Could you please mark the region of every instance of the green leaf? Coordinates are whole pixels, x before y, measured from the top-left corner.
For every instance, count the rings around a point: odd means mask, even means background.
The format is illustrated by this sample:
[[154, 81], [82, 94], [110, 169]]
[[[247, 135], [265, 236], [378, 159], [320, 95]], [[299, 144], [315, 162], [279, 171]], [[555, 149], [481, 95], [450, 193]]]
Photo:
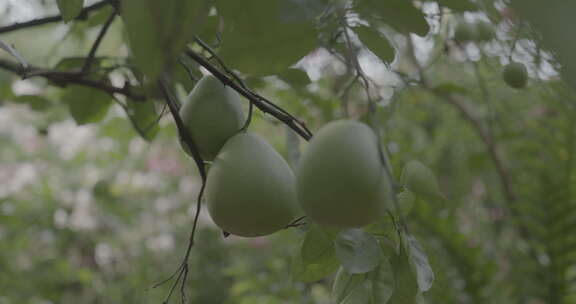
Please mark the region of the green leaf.
[[28, 104], [30, 108], [36, 111], [43, 111], [48, 109], [52, 106], [52, 102], [44, 97], [35, 95], [20, 95], [18, 96], [14, 96], [14, 97], [10, 99], [15, 102], [20, 103]]
[[440, 94], [466, 94], [470, 91], [466, 88], [453, 83], [443, 83], [433, 88], [434, 91]]
[[66, 88], [66, 91], [63, 97], [63, 101], [68, 105], [70, 113], [78, 125], [80, 125], [100, 121], [106, 114], [112, 102], [111, 96], [99, 90], [87, 87], [75, 85], [71, 85]]
[[296, 280], [307, 282], [312, 282], [320, 280], [334, 272], [340, 264], [335, 255], [333, 236], [327, 231], [316, 225], [312, 225], [310, 229], [307, 232], [301, 248], [300, 255], [294, 268], [296, 270], [294, 275]]
[[397, 195], [397, 198], [400, 210], [400, 214], [403, 216], [407, 216], [410, 212], [414, 205], [416, 199], [414, 195], [411, 191], [407, 190], [405, 190]]
[[474, 4], [467, 0], [437, 0], [437, 1], [440, 5], [451, 9], [451, 10], [460, 12], [467, 11], [474, 11], [478, 10], [478, 7]]
[[[226, 63], [242, 72], [257, 76], [270, 75], [283, 72], [313, 50], [316, 45], [316, 30], [312, 19], [306, 17], [306, 6], [300, 5], [295, 1], [286, 1], [272, 0], [264, 1], [256, 0], [234, 1], [221, 0], [217, 2], [218, 10], [224, 20], [225, 28], [223, 34], [223, 41], [220, 54]], [[286, 6], [288, 2], [292, 5]]]
[[333, 283], [332, 292], [332, 296], [336, 301], [336, 303], [345, 303], [351, 296], [366, 280], [366, 274], [350, 274], [342, 267], [340, 267], [336, 275]]
[[376, 30], [370, 27], [360, 26], [353, 29], [358, 35], [360, 39], [367, 48], [379, 58], [384, 62], [389, 63], [393, 61], [395, 57], [395, 50], [393, 46], [389, 42], [389, 41]]
[[387, 258], [383, 257], [378, 267], [374, 271], [370, 272], [368, 276], [372, 283], [372, 303], [377, 304], [386, 304], [390, 299], [394, 291], [394, 272], [392, 266]]
[[376, 20], [382, 21], [399, 31], [404, 32], [412, 32], [422, 36], [426, 35], [429, 31], [429, 27], [423, 13], [413, 5], [412, 1], [408, 0], [357, 0], [357, 9], [364, 17], [371, 17]]
[[375, 237], [361, 229], [352, 228], [341, 231], [337, 236], [335, 240], [335, 245], [336, 255], [348, 273], [353, 274], [366, 273], [376, 268], [382, 255], [381, 250]]
[[307, 85], [311, 82], [309, 78], [307, 73], [305, 71], [298, 69], [291, 68], [284, 71], [278, 74], [279, 78], [291, 85], [294, 86], [298, 86], [302, 87]]
[[122, 15], [128, 36], [130, 48], [135, 61], [139, 68], [152, 79], [155, 79], [172, 64], [177, 56], [184, 48], [187, 42], [191, 40], [194, 33], [199, 33], [210, 8], [209, 0], [166, 0], [162, 1], [152, 0], [123, 0], [122, 5]]
[[85, 0], [57, 0], [57, 4], [62, 16], [62, 18], [64, 22], [68, 22], [72, 20], [77, 17], [80, 13], [82, 9], [84, 1]]
[[434, 273], [429, 263], [428, 258], [421, 245], [413, 235], [409, 234], [405, 234], [405, 243], [408, 248], [408, 252], [410, 260], [416, 271], [417, 283], [420, 291], [424, 292], [430, 289], [434, 281], [435, 277]]
[[443, 200], [444, 198], [439, 188], [438, 183], [434, 174], [430, 169], [420, 162], [412, 160], [408, 162], [404, 168], [402, 175], [402, 179], [404, 186], [415, 194], [424, 198], [424, 199]]
[[416, 278], [415, 278], [411, 269], [409, 260], [404, 246], [400, 246], [400, 252], [392, 256], [391, 263], [394, 274], [394, 291], [389, 301], [390, 303], [399, 304], [416, 304], [416, 296], [418, 292], [418, 287]]
[[295, 280], [305, 282], [315, 282], [320, 280], [326, 277], [331, 274], [339, 268], [340, 262], [336, 259], [324, 259], [318, 262], [320, 263], [309, 264], [305, 264], [302, 260], [302, 256], [297, 256], [293, 262], [292, 271], [292, 275]]
[[314, 264], [329, 259], [336, 259], [333, 237], [323, 230], [323, 229], [316, 225], [312, 225], [311, 228], [307, 232], [301, 249], [301, 253], [302, 261], [306, 264]]
[[158, 122], [158, 115], [155, 108], [154, 103], [151, 99], [144, 102], [130, 101], [127, 104], [127, 113], [134, 127], [140, 136], [146, 140], [150, 141], [154, 138], [157, 133], [159, 129]]

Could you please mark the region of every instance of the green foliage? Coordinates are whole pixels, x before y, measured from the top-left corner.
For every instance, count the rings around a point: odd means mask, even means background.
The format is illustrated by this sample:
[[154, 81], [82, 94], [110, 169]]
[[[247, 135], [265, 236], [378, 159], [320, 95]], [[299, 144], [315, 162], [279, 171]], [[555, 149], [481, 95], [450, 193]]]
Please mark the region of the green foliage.
[[69, 22], [70, 21], [77, 17], [81, 11], [84, 3], [84, 0], [57, 0], [57, 4], [60, 11], [62, 15], [62, 17], [65, 22]]
[[103, 119], [112, 103], [112, 98], [107, 94], [101, 91], [80, 86], [69, 86], [66, 90], [62, 98], [63, 102], [67, 104], [71, 115], [74, 119], [78, 125], [97, 122]]
[[[175, 271], [187, 246], [201, 180], [192, 160], [178, 146], [178, 135], [161, 88], [174, 95], [176, 108], [208, 70], [229, 80], [225, 90], [240, 91], [251, 100], [237, 100], [244, 112], [250, 101], [256, 104], [248, 132], [262, 136], [273, 148], [249, 142], [245, 152], [228, 152], [223, 159], [242, 156], [237, 170], [221, 174], [236, 191], [221, 201], [237, 206], [261, 200], [259, 207], [231, 208], [230, 218], [263, 216], [249, 221], [252, 226], [272, 219], [270, 207], [293, 196], [293, 190], [278, 194], [289, 182], [277, 182], [263, 150], [276, 151], [295, 168], [307, 162], [307, 154], [329, 122], [342, 119], [366, 122], [372, 129], [368, 146], [357, 131], [344, 144], [327, 147], [310, 166], [314, 183], [307, 183], [318, 197], [330, 197], [318, 213], [328, 215], [342, 206], [356, 208], [367, 201], [357, 197], [373, 190], [387, 199], [368, 226], [341, 230], [317, 225], [313, 215], [282, 230], [296, 214], [275, 227], [278, 231], [264, 238], [223, 237], [221, 228], [212, 222], [203, 204], [185, 285], [177, 285], [171, 302], [184, 290], [191, 303], [317, 303], [575, 303], [576, 299], [576, 208], [574, 163], [576, 119], [574, 108], [574, 41], [570, 29], [574, 5], [569, 1], [491, 1], [438, 0], [434, 1], [319, 0], [229, 1], [91, 1], [37, 1], [25, 6], [15, 0], [3, 14], [0, 77], [0, 303], [163, 303], [173, 281], [152, 289], [146, 289]], [[207, 123], [189, 129], [212, 139], [213, 123], [231, 120], [218, 109], [208, 116], [194, 110], [195, 120]], [[314, 133], [310, 145], [286, 125], [302, 122]], [[503, 75], [502, 61], [520, 64], [515, 77]], [[212, 177], [224, 166], [218, 160], [205, 166]], [[101, 30], [112, 14], [120, 14], [105, 32]], [[59, 11], [64, 22], [43, 17]], [[208, 180], [212, 195], [225, 193]], [[468, 32], [458, 33], [464, 19]], [[373, 173], [374, 179], [361, 179], [366, 172]], [[350, 220], [352, 211], [338, 213]]]
[[335, 252], [347, 273], [354, 274], [358, 274], [367, 273], [377, 267], [380, 261], [381, 253], [378, 243], [375, 237], [369, 234], [360, 229], [352, 228], [341, 231], [337, 236], [335, 240]]

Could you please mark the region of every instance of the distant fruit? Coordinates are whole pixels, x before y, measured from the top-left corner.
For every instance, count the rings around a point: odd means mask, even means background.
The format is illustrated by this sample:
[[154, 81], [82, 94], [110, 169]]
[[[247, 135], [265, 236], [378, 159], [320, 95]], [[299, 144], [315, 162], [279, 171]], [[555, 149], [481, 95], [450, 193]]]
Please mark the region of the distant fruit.
[[206, 200], [210, 216], [217, 225], [225, 231], [238, 236], [252, 237], [268, 235], [281, 229], [294, 220], [298, 212], [298, 207], [296, 202], [295, 183], [293, 174], [285, 161], [270, 145], [257, 135], [241, 132], [229, 139], [215, 159], [209, 171], [206, 188]]
[[368, 126], [358, 122], [347, 120], [341, 120], [327, 124], [314, 136], [300, 160], [296, 174], [298, 199], [307, 216], [318, 224], [336, 227], [360, 227], [371, 223], [384, 215], [387, 205], [389, 191], [389, 184], [381, 163], [376, 135]]
[[485, 21], [480, 21], [475, 24], [475, 40], [478, 41], [483, 42], [490, 41], [494, 38], [495, 34], [494, 32], [493, 25]]
[[402, 181], [404, 186], [410, 191], [417, 195], [427, 199], [443, 199], [443, 196], [440, 190], [438, 183], [434, 174], [430, 169], [420, 162], [412, 160], [407, 163], [404, 168], [402, 174]]
[[460, 21], [456, 26], [454, 34], [454, 40], [461, 43], [466, 42], [473, 41], [476, 35], [474, 25], [470, 23], [465, 21]]
[[505, 66], [503, 70], [503, 77], [505, 81], [510, 87], [519, 89], [525, 87], [527, 83], [528, 79], [528, 75], [527, 70], [524, 64], [516, 62], [512, 62]]
[[[184, 102], [180, 112], [181, 117], [200, 153], [204, 160], [212, 160], [227, 140], [239, 131], [243, 125], [244, 121], [244, 116], [241, 105], [239, 95], [231, 88], [222, 84], [216, 77], [209, 75], [203, 77], [196, 85], [190, 94]], [[182, 142], [183, 149], [189, 154], [188, 147]]]

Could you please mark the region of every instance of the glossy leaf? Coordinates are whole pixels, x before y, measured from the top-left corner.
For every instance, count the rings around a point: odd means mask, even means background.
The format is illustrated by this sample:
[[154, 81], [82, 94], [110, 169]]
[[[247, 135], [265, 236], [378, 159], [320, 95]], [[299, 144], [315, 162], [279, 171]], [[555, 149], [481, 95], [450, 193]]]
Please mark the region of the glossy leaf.
[[390, 63], [394, 60], [395, 56], [395, 50], [388, 40], [376, 30], [370, 27], [364, 26], [354, 27], [354, 30], [358, 35], [363, 44], [375, 55], [381, 59], [384, 63]]
[[64, 102], [68, 105], [70, 113], [78, 125], [80, 125], [100, 121], [106, 114], [112, 102], [112, 97], [102, 91], [82, 86], [72, 85], [74, 86], [68, 86], [63, 97]]
[[82, 9], [84, 2], [84, 0], [57, 0], [57, 4], [62, 16], [62, 18], [64, 22], [68, 22], [72, 20], [77, 17], [80, 13]]
[[382, 255], [381, 250], [375, 237], [361, 229], [353, 228], [341, 231], [337, 236], [335, 240], [335, 245], [336, 255], [348, 273], [355, 274], [365, 273], [370, 271], [377, 267]]

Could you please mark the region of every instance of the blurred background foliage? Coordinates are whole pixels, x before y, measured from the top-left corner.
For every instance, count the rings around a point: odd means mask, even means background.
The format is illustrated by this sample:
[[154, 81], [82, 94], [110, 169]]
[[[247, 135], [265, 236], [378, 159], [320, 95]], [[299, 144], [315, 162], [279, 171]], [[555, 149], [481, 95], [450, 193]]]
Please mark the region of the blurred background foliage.
[[[215, 7], [207, 11], [202, 30], [192, 33], [213, 47], [230, 67], [238, 70], [248, 85], [306, 123], [313, 132], [328, 121], [348, 117], [370, 123], [368, 98], [353, 68], [355, 59], [370, 79], [370, 92], [376, 104], [378, 127], [398, 181], [404, 164], [415, 158], [433, 169], [446, 200], [405, 199], [405, 222], [424, 247], [436, 276], [433, 287], [418, 298], [419, 303], [576, 303], [576, 201], [574, 168], [576, 120], [574, 93], [559, 77], [562, 66], [554, 58], [554, 52], [541, 45], [538, 35], [508, 7], [508, 1], [400, 1], [249, 1], [215, 1]], [[175, 126], [153, 90], [134, 66], [147, 61], [130, 57], [123, 19], [115, 18], [101, 44], [88, 78], [119, 87], [130, 84], [134, 92], [149, 97], [141, 103], [123, 95], [116, 98], [90, 87], [58, 83], [39, 76], [21, 80], [2, 63], [0, 71], [0, 303], [161, 303], [171, 285], [149, 288], [174, 272], [185, 250], [201, 180], [192, 160], [180, 150]], [[330, 295], [334, 275], [304, 283], [297, 264], [305, 228], [286, 229], [269, 237], [250, 239], [224, 236], [203, 212], [192, 257], [188, 286], [191, 303], [334, 303]], [[57, 22], [0, 34], [0, 40], [13, 47], [33, 66], [76, 72], [114, 8], [111, 4], [69, 23]], [[294, 166], [305, 143], [273, 117], [256, 110], [250, 129], [264, 136]], [[1, 0], [2, 26], [59, 13], [56, 1]], [[486, 41], [458, 42], [451, 39], [457, 22], [485, 21], [493, 25], [494, 37]], [[175, 89], [182, 99], [204, 71], [185, 57], [172, 70]], [[530, 77], [528, 86], [520, 91], [507, 86], [500, 75], [503, 64], [516, 60], [527, 65]], [[7, 52], [1, 52], [0, 59], [15, 61]], [[492, 153], [496, 153], [502, 163], [495, 164]], [[369, 303], [354, 299], [344, 303]], [[414, 303], [397, 299], [390, 303]], [[85, 1], [84, 8], [97, 2]], [[202, 51], [195, 43], [191, 49]]]

